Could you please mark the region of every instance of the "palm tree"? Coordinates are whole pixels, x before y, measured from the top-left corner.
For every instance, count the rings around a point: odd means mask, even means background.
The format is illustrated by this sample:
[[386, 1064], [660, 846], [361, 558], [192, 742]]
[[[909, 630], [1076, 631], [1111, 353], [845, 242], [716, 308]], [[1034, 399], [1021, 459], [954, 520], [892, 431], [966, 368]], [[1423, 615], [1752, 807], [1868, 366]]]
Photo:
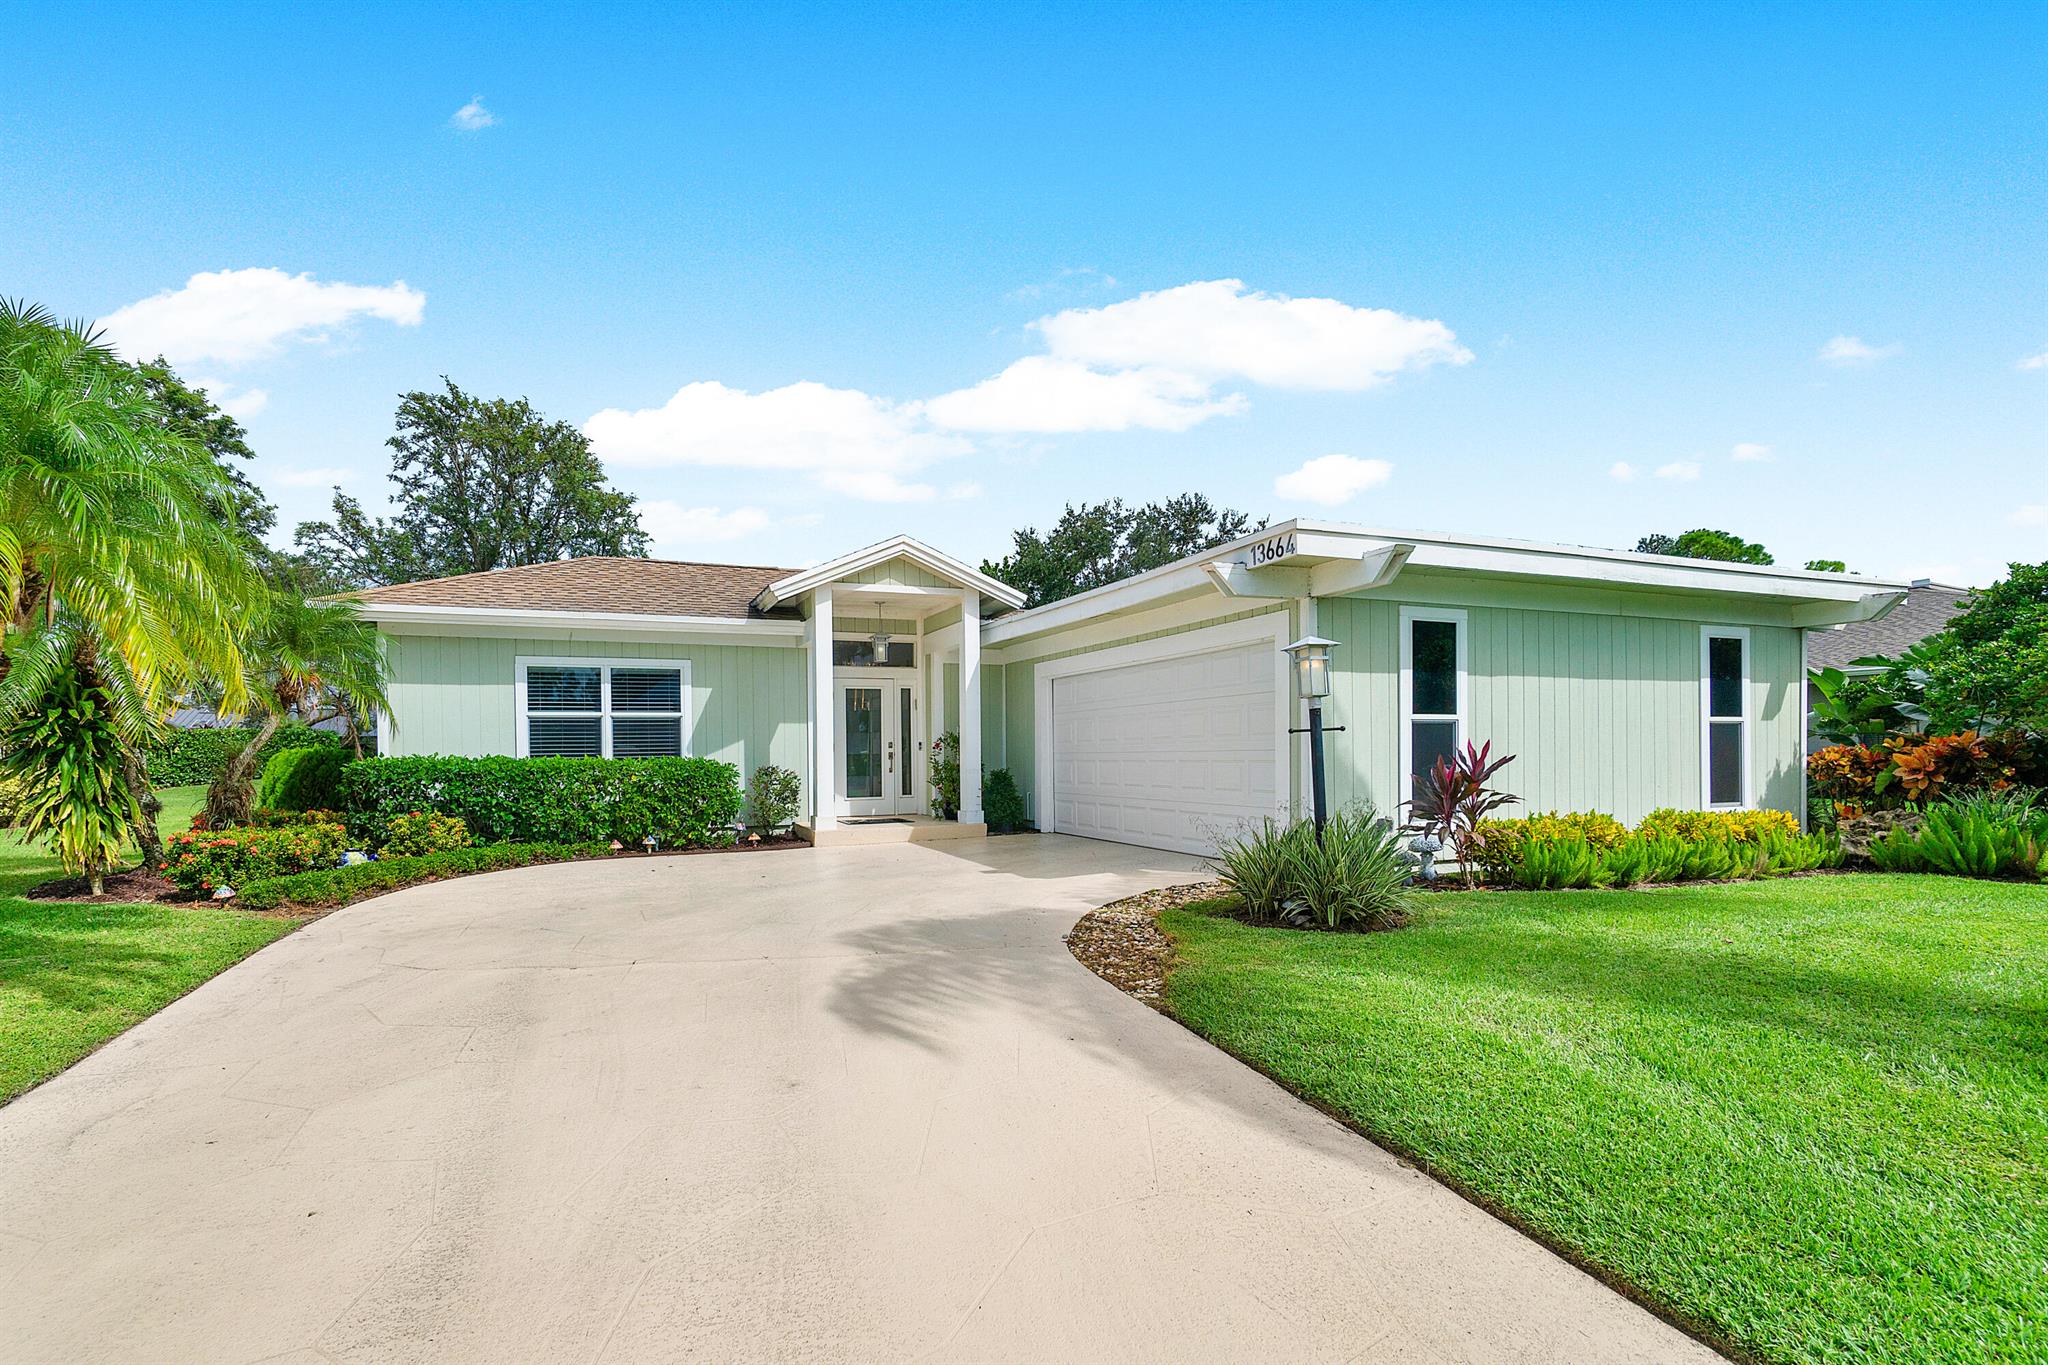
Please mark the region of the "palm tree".
[[384, 690], [385, 662], [374, 626], [362, 618], [355, 602], [344, 599], [310, 601], [291, 593], [278, 593], [259, 614], [243, 642], [243, 654], [253, 662], [245, 686], [262, 718], [256, 735], [233, 756], [208, 791], [205, 810], [208, 824], [215, 829], [247, 820], [252, 807], [254, 779], [263, 748], [285, 720], [295, 718], [313, 725], [352, 709], [357, 714], [389, 708]]
[[[230, 679], [227, 701], [244, 704], [239, 628], [261, 592], [260, 578], [236, 529], [216, 514], [228, 495], [225, 476], [200, 446], [172, 431], [138, 376], [85, 324], [61, 324], [40, 308], [0, 299], [0, 724], [39, 707], [70, 671], [94, 695], [121, 742], [124, 785], [135, 798], [146, 784], [134, 756], [160, 729], [180, 688], [202, 675]], [[154, 830], [138, 818], [136, 831], [149, 843]]]

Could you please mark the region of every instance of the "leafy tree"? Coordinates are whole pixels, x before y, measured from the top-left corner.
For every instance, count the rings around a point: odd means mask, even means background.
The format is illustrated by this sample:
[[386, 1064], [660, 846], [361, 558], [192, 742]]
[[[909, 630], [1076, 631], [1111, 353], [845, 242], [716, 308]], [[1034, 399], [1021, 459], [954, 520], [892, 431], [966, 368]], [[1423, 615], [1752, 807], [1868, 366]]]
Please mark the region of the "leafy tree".
[[1950, 622], [1928, 669], [1927, 698], [1935, 729], [1940, 731], [2003, 724], [2048, 732], [2048, 564], [2013, 563], [2005, 579], [1972, 595], [1966, 608]]
[[349, 710], [356, 714], [389, 707], [384, 691], [385, 663], [374, 627], [350, 601], [311, 602], [289, 593], [280, 593], [258, 614], [245, 645], [245, 653], [254, 663], [247, 687], [263, 717], [253, 738], [230, 757], [222, 773], [209, 787], [204, 808], [208, 825], [215, 829], [247, 821], [254, 801], [254, 782], [264, 747], [282, 723], [291, 718], [313, 725]]
[[[136, 831], [147, 852], [157, 846], [145, 779], [137, 753], [160, 728], [176, 696], [196, 677], [241, 678], [240, 628], [262, 588], [243, 536], [223, 510], [233, 506], [233, 485], [204, 448], [181, 427], [135, 369], [119, 361], [96, 333], [24, 303], [0, 301], [0, 725], [44, 708], [61, 688], [74, 684], [92, 698], [95, 714], [113, 726], [124, 746], [122, 769], [139, 818]], [[53, 819], [50, 829], [77, 829], [93, 817], [83, 809]], [[61, 762], [63, 750], [32, 751], [23, 761]], [[246, 701], [237, 683], [223, 697], [232, 706]], [[77, 795], [91, 788], [83, 783], [58, 788]]]
[[1821, 572], [1844, 573], [1848, 572], [1844, 561], [1828, 559], [1814, 559], [1806, 562], [1803, 567], [1808, 571]]
[[1098, 504], [1068, 505], [1049, 533], [1030, 528], [1013, 532], [1013, 552], [999, 561], [983, 563], [982, 571], [1025, 592], [1027, 606], [1036, 606], [1145, 572], [1239, 537], [1256, 528], [1247, 513], [1215, 506], [1201, 493], [1187, 493], [1159, 503], [1131, 507], [1119, 498]]
[[1745, 541], [1733, 533], [1708, 529], [1694, 529], [1675, 536], [1653, 534], [1642, 537], [1635, 546], [1636, 552], [1769, 566], [1775, 561], [1763, 545]]
[[479, 399], [443, 377], [444, 390], [403, 394], [396, 415], [396, 434], [386, 442], [393, 453], [394, 514], [390, 519], [369, 516], [356, 500], [336, 491], [331, 521], [301, 523], [294, 538], [310, 572], [334, 583], [361, 586], [428, 578], [591, 555], [645, 556], [648, 545], [630, 494], [610, 487], [586, 437], [571, 424], [544, 419], [526, 400]]
[[166, 428], [204, 448], [231, 487], [222, 510], [254, 545], [260, 546], [263, 538], [275, 525], [277, 511], [243, 469], [254, 457], [245, 429], [212, 401], [205, 390], [189, 387], [160, 355], [156, 360], [134, 366], [146, 391], [162, 409]]
[[69, 873], [86, 876], [92, 895], [103, 894], [105, 874], [119, 858], [127, 831], [141, 819], [134, 793], [122, 776], [123, 747], [113, 693], [91, 677], [89, 667], [67, 667], [53, 678], [35, 708], [18, 711], [0, 730], [0, 771], [22, 784], [18, 813], [23, 840], [46, 840]]

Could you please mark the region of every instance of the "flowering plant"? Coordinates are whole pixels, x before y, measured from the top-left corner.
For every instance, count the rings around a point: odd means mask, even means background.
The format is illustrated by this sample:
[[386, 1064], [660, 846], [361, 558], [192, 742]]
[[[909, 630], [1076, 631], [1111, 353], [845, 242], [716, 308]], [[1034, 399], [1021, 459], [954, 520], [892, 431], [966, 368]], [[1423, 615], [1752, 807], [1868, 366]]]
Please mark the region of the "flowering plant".
[[165, 859], [158, 869], [183, 891], [192, 894], [210, 893], [223, 884], [235, 886], [256, 878], [284, 875], [333, 866], [346, 843], [346, 834], [340, 823], [322, 823], [283, 827], [238, 827], [219, 831], [195, 830], [172, 835], [165, 842]]
[[468, 846], [471, 841], [466, 822], [459, 817], [431, 811], [414, 811], [389, 818], [387, 839], [380, 852], [381, 856], [410, 856], [434, 853]]

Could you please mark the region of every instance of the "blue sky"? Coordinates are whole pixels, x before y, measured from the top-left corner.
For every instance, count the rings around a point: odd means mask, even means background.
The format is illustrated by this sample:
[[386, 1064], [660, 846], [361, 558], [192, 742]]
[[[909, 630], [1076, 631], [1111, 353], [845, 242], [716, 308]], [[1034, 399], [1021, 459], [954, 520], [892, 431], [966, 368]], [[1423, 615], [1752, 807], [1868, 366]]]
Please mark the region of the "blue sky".
[[355, 7], [329, 18], [148, 6], [16, 19], [0, 122], [0, 287], [171, 357], [242, 412], [286, 527], [324, 510], [330, 481], [377, 501], [396, 394], [444, 375], [588, 427], [671, 556], [802, 564], [901, 529], [972, 559], [1077, 500], [1200, 491], [1253, 512], [1627, 547], [1643, 532], [1719, 525], [1765, 542], [1784, 563], [1838, 556], [1859, 570], [1988, 582], [2007, 559], [2048, 559], [2048, 358], [2048, 263], [2048, 11], [2036, 6], [1631, 7], [1624, 15], [1541, 14], [1526, 6], [980, 8], [949, 14], [867, 6], [602, 9], [578, 15]]

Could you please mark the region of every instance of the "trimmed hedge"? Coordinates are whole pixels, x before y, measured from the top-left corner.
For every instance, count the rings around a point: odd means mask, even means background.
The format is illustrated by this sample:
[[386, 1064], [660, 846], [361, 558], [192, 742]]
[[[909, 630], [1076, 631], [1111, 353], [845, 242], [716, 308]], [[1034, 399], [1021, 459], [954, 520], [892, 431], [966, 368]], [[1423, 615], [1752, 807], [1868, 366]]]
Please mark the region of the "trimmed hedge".
[[342, 768], [349, 760], [347, 754], [336, 744], [278, 750], [266, 761], [257, 784], [257, 800], [260, 807], [288, 811], [301, 811], [332, 808], [336, 805], [335, 788]]
[[[175, 729], [147, 751], [148, 776], [152, 786], [159, 787], [210, 783], [221, 775], [231, 754], [256, 736], [255, 728], [211, 728]], [[287, 750], [326, 746], [340, 748], [343, 742], [339, 735], [297, 723], [281, 725], [263, 751], [268, 756]]]
[[388, 839], [392, 817], [427, 811], [460, 817], [476, 843], [605, 843], [612, 840], [634, 847], [651, 834], [662, 849], [731, 845], [742, 801], [736, 766], [703, 757], [631, 759], [398, 757], [359, 760], [346, 765], [337, 784], [338, 801], [353, 834], [380, 848]]
[[606, 844], [536, 844], [504, 844], [456, 849], [426, 855], [385, 859], [350, 866], [262, 879], [243, 887], [233, 903], [240, 910], [265, 911], [288, 905], [309, 909], [333, 908], [405, 887], [461, 875], [611, 855]]

